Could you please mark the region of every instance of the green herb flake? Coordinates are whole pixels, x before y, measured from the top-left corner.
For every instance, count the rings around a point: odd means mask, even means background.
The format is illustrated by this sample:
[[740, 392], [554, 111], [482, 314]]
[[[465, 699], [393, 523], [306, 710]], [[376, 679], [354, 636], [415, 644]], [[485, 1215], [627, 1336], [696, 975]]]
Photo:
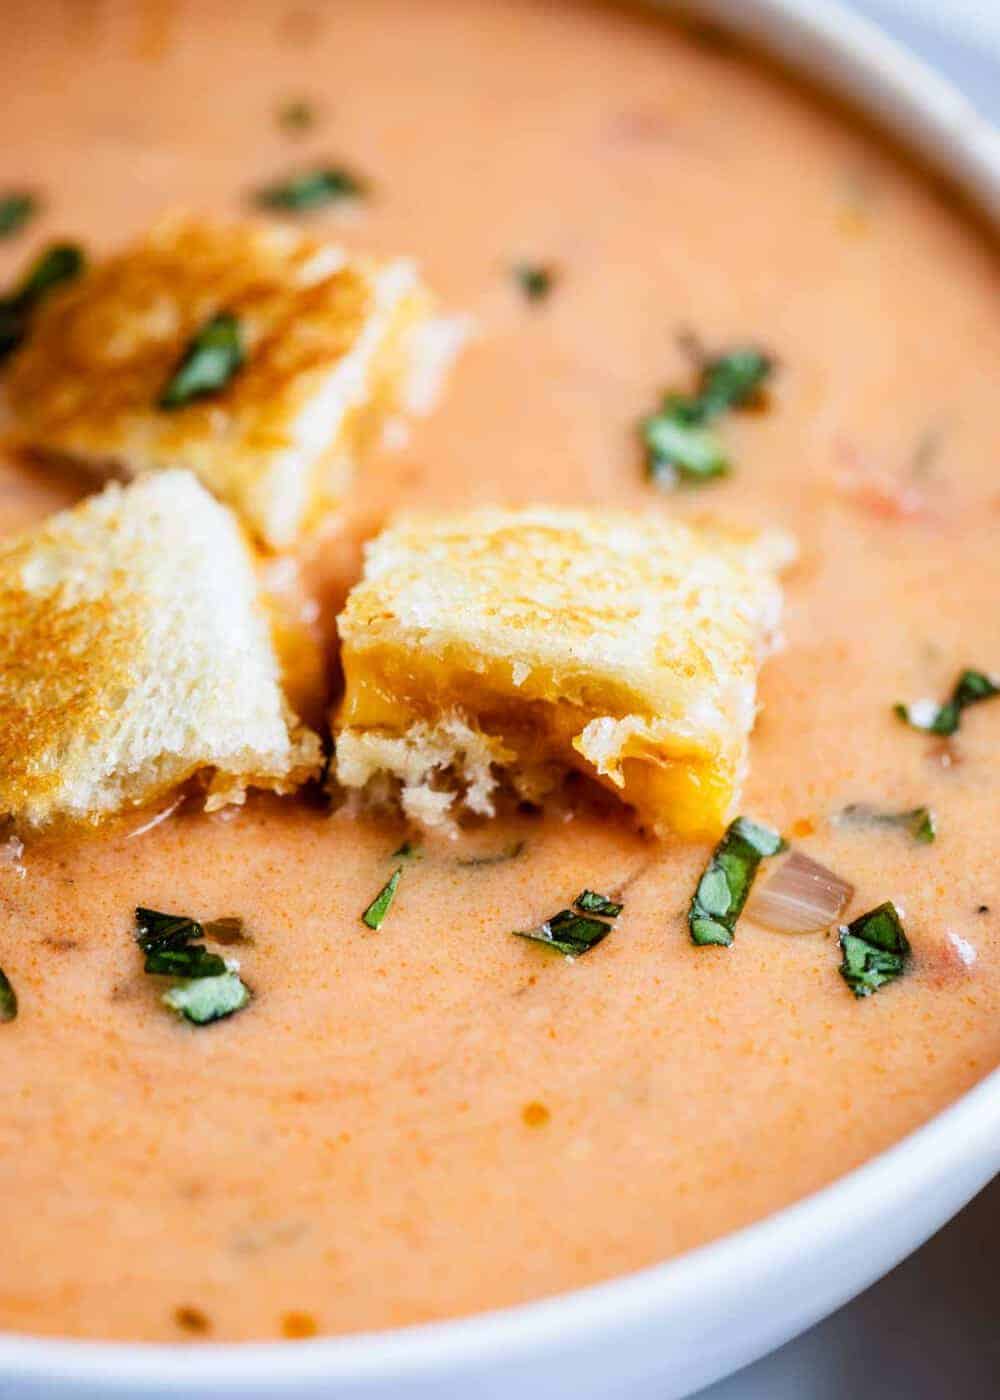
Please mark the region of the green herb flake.
[[585, 890], [573, 901], [576, 908], [588, 914], [594, 914], [614, 919], [622, 912], [623, 904], [614, 902], [605, 895], [589, 890]]
[[744, 906], [761, 860], [776, 854], [786, 847], [783, 838], [771, 829], [740, 816], [730, 824], [700, 879], [688, 911], [688, 924], [692, 942], [699, 946], [729, 946], [733, 943], [735, 925]]
[[760, 402], [763, 387], [775, 367], [773, 359], [760, 349], [747, 345], [704, 360], [701, 364], [696, 392], [691, 394], [673, 392], [666, 395], [659, 412], [646, 419], [642, 425], [648, 476], [662, 486], [671, 487], [677, 484], [701, 484], [727, 474], [729, 462], [721, 444], [708, 425], [728, 411], [747, 407]]
[[263, 187], [256, 192], [255, 201], [264, 208], [298, 212], [305, 212], [349, 199], [359, 198], [369, 191], [366, 182], [344, 168], [325, 166], [299, 173], [288, 178]]
[[526, 844], [522, 839], [509, 845], [501, 851], [458, 859], [456, 863], [460, 868], [479, 868], [490, 867], [516, 859], [523, 853]]
[[144, 969], [148, 974], [174, 976], [190, 979], [198, 979], [219, 976], [227, 970], [222, 957], [209, 953], [199, 941], [205, 936], [202, 924], [186, 916], [172, 915], [139, 906], [136, 910], [136, 938], [141, 950], [145, 953]]
[[162, 1003], [191, 1023], [200, 1026], [225, 1018], [244, 1008], [250, 1000], [250, 992], [235, 971], [224, 971], [219, 975], [180, 983], [163, 994]]
[[200, 941], [210, 931], [223, 942], [236, 941], [243, 936], [243, 920], [232, 916], [203, 924], [191, 917], [163, 912], [140, 906], [135, 910], [136, 940], [145, 957], [144, 969], [147, 974], [182, 979], [162, 996], [163, 1003], [193, 1024], [202, 1025], [235, 1013], [249, 1002], [250, 994], [237, 973], [222, 957], [207, 950]]
[[[562, 910], [551, 918], [529, 930], [513, 930], [515, 936], [544, 944], [565, 956], [573, 958], [581, 956], [595, 947], [611, 932], [612, 924], [604, 920], [614, 920], [624, 906], [590, 890], [584, 890], [573, 902], [575, 908]], [[599, 913], [603, 918], [590, 917]]]
[[389, 911], [394, 899], [402, 874], [401, 865], [392, 874], [389, 879], [365, 910], [361, 916], [363, 922], [371, 929], [378, 930]]
[[226, 946], [253, 941], [245, 931], [245, 923], [241, 916], [225, 916], [218, 919], [201, 921], [204, 936], [222, 944]]
[[192, 942], [204, 937], [204, 931], [201, 923], [187, 916], [175, 915], [140, 906], [135, 909], [136, 939], [141, 949], [146, 953], [170, 949], [180, 949]]
[[423, 852], [421, 847], [413, 842], [407, 839], [392, 853], [392, 858], [415, 860], [423, 859]]
[[702, 366], [698, 395], [698, 401], [702, 421], [709, 421], [727, 411], [747, 407], [759, 402], [764, 385], [774, 370], [774, 360], [756, 347], [742, 347], [710, 359]]
[[57, 285], [77, 278], [85, 268], [85, 259], [81, 249], [74, 244], [53, 244], [44, 250], [32, 265], [12, 299], [33, 308]]
[[520, 289], [528, 301], [536, 303], [547, 299], [554, 287], [556, 276], [554, 269], [550, 266], [542, 264], [523, 261], [512, 266], [512, 274]]
[[844, 808], [835, 819], [840, 824], [889, 826], [905, 830], [917, 843], [930, 844], [935, 840], [937, 832], [936, 818], [932, 810], [925, 806], [895, 812], [881, 810], [863, 803], [854, 803]]
[[208, 952], [202, 945], [192, 945], [181, 948], [154, 949], [146, 954], [144, 969], [147, 974], [173, 976], [191, 980], [216, 977], [226, 972], [226, 964], [221, 956]]
[[515, 936], [545, 944], [565, 956], [578, 957], [595, 947], [611, 932], [611, 925], [598, 919], [578, 914], [569, 909], [565, 909], [535, 928], [527, 930], [514, 930]]
[[240, 323], [231, 313], [222, 312], [206, 321], [192, 339], [157, 401], [157, 407], [167, 410], [180, 408], [224, 388], [245, 362], [245, 354]]
[[925, 714], [923, 705], [896, 704], [893, 711], [902, 721], [917, 729], [940, 736], [949, 737], [958, 731], [962, 712], [970, 706], [996, 696], [1000, 694], [1000, 685], [992, 678], [983, 672], [967, 669], [961, 673], [949, 700], [935, 710], [931, 707]]
[[911, 952], [898, 912], [891, 901], [887, 901], [840, 929], [839, 943], [843, 956], [839, 971], [857, 998], [869, 996], [882, 986], [902, 975]]
[[18, 1003], [17, 996], [11, 983], [1, 967], [0, 970], [0, 1024], [12, 1021], [16, 1018], [18, 1010]]
[[308, 99], [288, 99], [278, 107], [276, 115], [278, 124], [285, 131], [296, 135], [311, 128], [316, 124], [316, 108]]
[[662, 485], [672, 486], [677, 483], [697, 484], [726, 475], [730, 464], [714, 432], [685, 421], [676, 411], [672, 409], [646, 419], [642, 430], [647, 452], [647, 470], [649, 477]]
[[9, 191], [0, 195], [0, 238], [11, 236], [20, 231], [25, 225], [38, 211], [38, 201], [34, 195], [25, 191]]
[[69, 244], [53, 244], [41, 253], [12, 293], [0, 299], [0, 362], [21, 344], [29, 329], [31, 317], [39, 305], [55, 286], [79, 276], [85, 265], [84, 255], [78, 246]]

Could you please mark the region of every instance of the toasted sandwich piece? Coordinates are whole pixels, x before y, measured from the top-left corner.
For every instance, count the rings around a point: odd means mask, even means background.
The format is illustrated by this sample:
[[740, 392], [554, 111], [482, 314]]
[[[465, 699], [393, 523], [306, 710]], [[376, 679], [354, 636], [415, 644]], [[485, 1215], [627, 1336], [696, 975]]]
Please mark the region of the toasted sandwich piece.
[[758, 669], [777, 638], [782, 599], [776, 572], [793, 555], [792, 541], [781, 533], [740, 534], [690, 526], [651, 513], [542, 507], [400, 517], [369, 546], [363, 578], [350, 594], [339, 622], [346, 690], [335, 721], [337, 781], [378, 801], [396, 792], [408, 817], [427, 826], [449, 826], [460, 809], [489, 816], [501, 777], [523, 796], [537, 799], [570, 769], [578, 769], [619, 794], [656, 833], [711, 838], [721, 833], [739, 795], [755, 713]]
[[[279, 550], [343, 498], [354, 463], [385, 429], [410, 411], [427, 412], [447, 364], [457, 324], [432, 317], [432, 300], [407, 260], [374, 261], [288, 227], [250, 223], [222, 226], [191, 218], [165, 218], [137, 244], [93, 268], [44, 303], [9, 368], [9, 396], [25, 443], [36, 450], [74, 459], [100, 472], [113, 468], [131, 475], [176, 466], [189, 468], [220, 498], [234, 507], [257, 538]], [[203, 379], [193, 397], [183, 390], [161, 400], [199, 334], [218, 317], [233, 318], [239, 349], [213, 389]]]
[[267, 622], [259, 606], [253, 560], [234, 518], [187, 472], [177, 470], [147, 477], [126, 487], [112, 483], [101, 494], [47, 519], [38, 527], [0, 545], [0, 812], [24, 828], [41, 828], [57, 822], [94, 822], [128, 807], [144, 805], [198, 772], [209, 777], [207, 807], [242, 801], [248, 785], [288, 792], [320, 770], [320, 743], [287, 709]]

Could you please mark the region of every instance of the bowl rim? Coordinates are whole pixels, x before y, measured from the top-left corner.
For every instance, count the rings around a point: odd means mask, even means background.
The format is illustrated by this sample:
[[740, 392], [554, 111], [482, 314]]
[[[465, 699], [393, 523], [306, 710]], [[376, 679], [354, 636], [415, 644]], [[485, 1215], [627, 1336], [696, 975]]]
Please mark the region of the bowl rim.
[[[196, 1383], [222, 1394], [255, 1387], [268, 1375], [281, 1385], [373, 1382], [390, 1377], [399, 1386], [441, 1374], [531, 1358], [555, 1347], [564, 1352], [586, 1338], [610, 1345], [675, 1308], [741, 1286], [750, 1294], [766, 1258], [769, 1268], [792, 1267], [808, 1237], [811, 1251], [832, 1248], [847, 1233], [877, 1226], [882, 1201], [891, 1196], [895, 1207], [906, 1210], [947, 1173], [975, 1161], [1000, 1165], [1000, 1067], [915, 1131], [831, 1184], [746, 1227], [667, 1260], [597, 1284], [505, 1308], [439, 1322], [295, 1342], [153, 1343], [80, 1340], [0, 1332], [0, 1379], [53, 1384], [101, 1385], [109, 1396], [139, 1386], [150, 1396]], [[987, 218], [1000, 225], [1000, 132], [946, 79], [864, 17], [831, 0], [654, 0], [663, 11], [706, 17], [747, 38], [822, 89], [846, 100], [932, 166], [956, 179]]]

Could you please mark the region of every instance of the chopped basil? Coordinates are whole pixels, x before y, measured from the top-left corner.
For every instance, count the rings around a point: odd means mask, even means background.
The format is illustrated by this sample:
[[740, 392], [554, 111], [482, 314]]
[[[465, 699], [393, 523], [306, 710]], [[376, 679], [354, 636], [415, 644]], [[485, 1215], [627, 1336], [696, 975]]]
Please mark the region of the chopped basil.
[[204, 936], [225, 945], [229, 945], [253, 941], [246, 932], [244, 920], [239, 916], [225, 916], [215, 920], [202, 921], [202, 927]]
[[555, 278], [554, 270], [550, 266], [527, 262], [519, 262], [512, 267], [512, 274], [527, 300], [534, 302], [545, 300], [553, 289]]
[[315, 108], [312, 103], [304, 99], [292, 99], [280, 105], [277, 112], [277, 119], [280, 127], [289, 132], [296, 133], [307, 130], [315, 124], [316, 114]]
[[575, 957], [580, 956], [596, 946], [611, 932], [611, 925], [600, 920], [575, 913], [569, 909], [565, 909], [531, 930], [514, 930], [516, 936], [546, 944], [565, 956]]
[[896, 704], [893, 711], [900, 719], [917, 729], [940, 736], [951, 736], [958, 730], [962, 711], [972, 705], [1000, 694], [1000, 684], [984, 673], [968, 669], [961, 673], [949, 700], [937, 708], [929, 707], [925, 713], [923, 705]]
[[646, 419], [642, 426], [649, 477], [665, 487], [679, 483], [698, 484], [723, 475], [729, 471], [729, 462], [719, 441], [708, 425], [727, 411], [748, 406], [759, 399], [761, 389], [775, 367], [772, 358], [755, 347], [742, 347], [706, 360], [701, 366], [697, 390], [694, 394], [670, 393], [665, 397], [659, 412]]
[[80, 247], [72, 244], [53, 244], [44, 250], [32, 265], [12, 299], [33, 307], [55, 286], [79, 276], [85, 265], [85, 259]]
[[135, 909], [136, 938], [141, 949], [145, 952], [182, 948], [191, 942], [204, 936], [204, 931], [201, 923], [187, 916], [174, 915], [139, 906]]
[[18, 192], [12, 191], [0, 195], [0, 237], [8, 237], [19, 231], [38, 212], [38, 201], [32, 193], [22, 191]]
[[362, 914], [362, 921], [371, 929], [378, 930], [390, 909], [400, 881], [403, 867], [398, 867], [392, 874], [389, 879]]
[[199, 979], [220, 976], [227, 970], [225, 962], [220, 956], [208, 952], [203, 946], [195, 944], [187, 947], [150, 950], [146, 955], [144, 969], [147, 974], [174, 976], [187, 979]]
[[700, 409], [701, 421], [709, 421], [726, 411], [748, 406], [759, 400], [762, 388], [774, 369], [774, 360], [756, 347], [742, 347], [708, 360], [702, 368], [697, 401]]
[[181, 983], [164, 993], [162, 999], [164, 1004], [195, 1025], [204, 1025], [231, 1015], [246, 1006], [250, 999], [250, 992], [235, 971], [224, 970], [220, 975]]
[[584, 890], [577, 898], [574, 903], [577, 908], [589, 914], [594, 914], [610, 918], [615, 918], [622, 912], [623, 904], [611, 900], [606, 896], [590, 890]]
[[612, 925], [600, 918], [590, 917], [593, 913], [603, 914], [607, 919], [615, 919], [624, 906], [586, 889], [573, 902], [575, 908], [562, 910], [554, 916], [532, 929], [513, 931], [516, 936], [547, 945], [567, 957], [578, 957], [595, 947], [610, 933]]
[[866, 804], [850, 804], [841, 811], [835, 820], [845, 824], [865, 825], [869, 824], [895, 827], [905, 830], [916, 842], [928, 844], [935, 840], [937, 832], [935, 815], [932, 810], [925, 806], [894, 812], [881, 810]]
[[18, 1005], [17, 997], [13, 987], [5, 973], [0, 967], [0, 1023], [13, 1021], [17, 1017]]
[[85, 262], [82, 252], [75, 244], [53, 244], [41, 253], [13, 292], [0, 300], [0, 362], [19, 346], [27, 333], [31, 316], [39, 304], [55, 286], [78, 276], [83, 270]]
[[202, 944], [194, 942], [205, 937], [203, 926], [197, 921], [185, 916], [167, 914], [140, 906], [136, 911], [136, 939], [145, 955], [145, 971], [152, 975], [169, 975], [192, 979], [219, 976], [227, 970], [222, 958], [207, 951]]
[[293, 175], [286, 180], [273, 183], [258, 190], [255, 197], [257, 203], [265, 208], [300, 212], [314, 209], [347, 199], [360, 197], [367, 192], [367, 184], [354, 174], [341, 167], [320, 167]]
[[897, 910], [891, 901], [887, 901], [840, 929], [839, 945], [844, 955], [839, 972], [858, 998], [865, 997], [902, 974], [911, 951]]
[[725, 475], [729, 469], [729, 462], [715, 434], [708, 430], [686, 422], [670, 411], [648, 418], [643, 427], [649, 477], [663, 484], [672, 486], [678, 479], [690, 483]]
[[499, 852], [457, 859], [457, 864], [463, 868], [475, 868], [488, 867], [508, 862], [519, 857], [525, 848], [524, 840], [518, 840]]
[[157, 403], [158, 408], [170, 410], [186, 406], [193, 401], [214, 393], [225, 387], [244, 363], [245, 355], [240, 322], [230, 313], [222, 312], [206, 321], [191, 340], [180, 361], [161, 393]]
[[775, 854], [786, 847], [780, 834], [741, 816], [732, 822], [716, 848], [706, 869], [700, 879], [688, 911], [688, 924], [692, 942], [699, 946], [717, 945], [728, 946], [733, 942], [735, 924], [744, 906], [761, 859]]
[[209, 929], [224, 929], [231, 942], [234, 926], [242, 936], [242, 920], [232, 917], [204, 924], [187, 916], [170, 914], [140, 906], [135, 911], [136, 939], [145, 956], [144, 971], [149, 974], [171, 976], [184, 979], [162, 995], [163, 1003], [195, 1024], [205, 1024], [231, 1014], [246, 1005], [250, 999], [250, 993], [236, 972], [219, 955], [208, 952], [200, 941]]

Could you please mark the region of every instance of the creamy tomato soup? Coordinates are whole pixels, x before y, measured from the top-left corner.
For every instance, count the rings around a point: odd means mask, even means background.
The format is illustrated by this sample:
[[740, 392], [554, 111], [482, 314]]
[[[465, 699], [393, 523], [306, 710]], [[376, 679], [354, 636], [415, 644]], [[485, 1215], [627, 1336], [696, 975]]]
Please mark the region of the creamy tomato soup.
[[[41, 838], [0, 867], [0, 963], [19, 993], [20, 1015], [0, 1028], [1, 1327], [22, 1332], [162, 1340], [276, 1338], [403, 1325], [536, 1298], [650, 1264], [746, 1224], [835, 1179], [948, 1104], [1000, 1060], [1000, 701], [970, 709], [953, 741], [935, 740], [898, 722], [893, 702], [947, 695], [961, 668], [1000, 669], [996, 375], [1000, 346], [995, 252], [935, 188], [848, 118], [708, 36], [681, 33], [634, 9], [570, 0], [367, 0], [363, 3], [8, 0], [0, 12], [6, 182], [39, 190], [43, 214], [0, 248], [5, 280], [47, 239], [70, 235], [98, 253], [120, 245], [169, 207], [238, 216], [254, 186], [321, 158], [342, 161], [372, 184], [361, 206], [316, 212], [309, 224], [358, 248], [414, 255], [447, 306], [471, 310], [479, 327], [435, 416], [362, 470], [343, 521], [307, 543], [304, 566], [327, 630], [359, 568], [360, 545], [397, 505], [545, 501], [625, 504], [790, 529], [801, 554], [785, 581], [787, 649], [767, 664], [742, 811], [770, 824], [857, 887], [848, 917], [894, 899], [915, 952], [904, 977], [858, 1001], [839, 976], [836, 934], [779, 935], [741, 918], [731, 949], [693, 947], [684, 916], [710, 846], [648, 841], [620, 809], [569, 793], [542, 815], [522, 811], [421, 846], [378, 933], [359, 920], [408, 831], [390, 819], [330, 814], [319, 799], [252, 797], [245, 809], [206, 816], [192, 803], [142, 835], [143, 813], [91, 835]], [[714, 348], [754, 341], [780, 361], [766, 412], [732, 415], [721, 427], [734, 469], [716, 484], [664, 494], [645, 478], [636, 427], [668, 387], [691, 383], [681, 331]], [[136, 904], [210, 917], [241, 915], [252, 940], [239, 950], [252, 1005], [215, 1026], [191, 1028], [166, 1012], [135, 948]], [[624, 891], [624, 911], [599, 949], [573, 962], [508, 934], [560, 909], [582, 888]], [[83, 495], [86, 481], [7, 456], [0, 462], [0, 526], [10, 532]], [[835, 820], [847, 805], [934, 810], [938, 839], [925, 845], [897, 826]], [[522, 260], [553, 268], [550, 295], [530, 301], [511, 270]], [[288, 102], [308, 103], [312, 124], [278, 119]]]

